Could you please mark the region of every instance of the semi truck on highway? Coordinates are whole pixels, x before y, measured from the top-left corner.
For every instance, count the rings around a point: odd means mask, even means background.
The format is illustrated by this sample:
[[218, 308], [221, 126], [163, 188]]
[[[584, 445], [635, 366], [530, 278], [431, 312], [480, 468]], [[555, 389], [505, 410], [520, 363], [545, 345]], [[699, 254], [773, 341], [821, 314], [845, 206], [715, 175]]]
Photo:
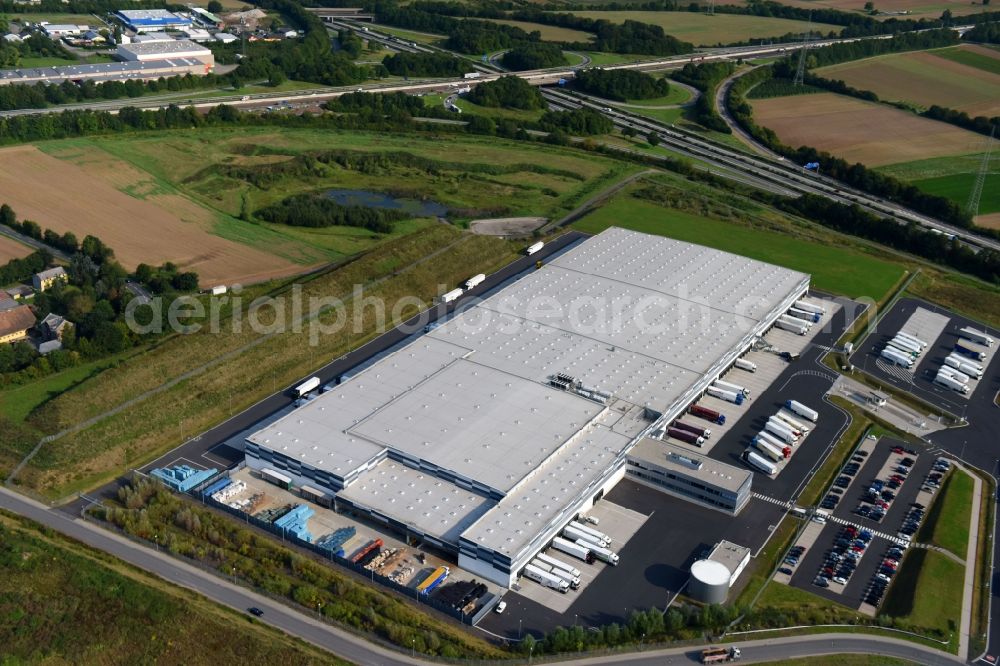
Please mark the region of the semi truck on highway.
[[559, 537], [555, 537], [552, 543], [552, 547], [559, 551], [577, 558], [589, 564], [594, 563], [595, 557], [588, 547], [581, 546], [571, 541]]
[[744, 454], [746, 462], [752, 467], [770, 476], [777, 474], [777, 467], [768, 460], [756, 452], [748, 449]]
[[809, 420], [815, 423], [818, 419], [818, 412], [808, 407], [801, 403], [794, 400], [789, 400], [785, 402], [785, 407], [792, 412]]

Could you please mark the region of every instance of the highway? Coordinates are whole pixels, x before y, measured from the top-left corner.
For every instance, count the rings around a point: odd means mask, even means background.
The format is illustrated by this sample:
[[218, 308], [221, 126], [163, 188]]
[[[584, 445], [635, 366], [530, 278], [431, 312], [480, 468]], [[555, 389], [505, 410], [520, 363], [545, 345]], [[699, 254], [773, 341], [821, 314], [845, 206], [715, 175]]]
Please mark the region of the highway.
[[[221, 576], [204, 571], [166, 553], [138, 544], [86, 521], [0, 488], [0, 508], [28, 518], [95, 549], [119, 558], [172, 584], [192, 590], [211, 600], [240, 612], [255, 606], [265, 611], [260, 621], [362, 666], [429, 666], [434, 663], [389, 650], [348, 632], [324, 623], [308, 612], [289, 606], [236, 584]], [[821, 636], [811, 635], [738, 642], [745, 663], [766, 663], [786, 659], [848, 653], [885, 655], [932, 666], [963, 664], [957, 657], [899, 639], [865, 635], [831, 634]], [[697, 663], [698, 648], [680, 647], [573, 660], [575, 664], [586, 665], [622, 663], [650, 666]]]

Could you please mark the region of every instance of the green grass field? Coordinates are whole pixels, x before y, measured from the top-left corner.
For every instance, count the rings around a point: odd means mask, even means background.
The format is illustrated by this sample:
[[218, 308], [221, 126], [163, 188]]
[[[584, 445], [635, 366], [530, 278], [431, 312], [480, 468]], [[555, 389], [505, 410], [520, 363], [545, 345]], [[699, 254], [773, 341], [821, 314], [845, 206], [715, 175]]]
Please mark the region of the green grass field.
[[[810, 24], [805, 21], [743, 15], [694, 13], [685, 11], [668, 12], [648, 11], [582, 11], [573, 14], [594, 19], [603, 19], [616, 23], [632, 20], [661, 26], [666, 33], [699, 46], [712, 46], [770, 37], [777, 37], [789, 33], [802, 33]], [[810, 29], [826, 34], [831, 31], [839, 33], [842, 28], [838, 26], [813, 22]]]
[[64, 66], [78, 64], [79, 61], [53, 57], [27, 57], [21, 58], [18, 68], [36, 68]]
[[421, 44], [432, 44], [442, 40], [446, 39], [446, 35], [440, 35], [409, 30], [388, 26], [376, 24], [371, 24], [371, 28], [377, 32], [398, 37], [405, 40]]
[[347, 665], [344, 661], [255, 620], [215, 604], [186, 589], [168, 583], [9, 513], [0, 512], [0, 565], [5, 573], [0, 579], [0, 633], [5, 664], [119, 664], [162, 663], [181, 664], [238, 663], [251, 666], [280, 663], [290, 666], [317, 664]]
[[933, 53], [938, 57], [943, 58], [985, 71], [994, 74], [1000, 75], [1000, 52], [994, 52], [995, 55], [972, 50], [955, 47], [951, 48], [935, 50]]
[[[974, 153], [966, 155], [928, 159], [879, 167], [879, 171], [911, 183], [927, 193], [945, 197], [963, 206], [967, 201], [982, 163], [984, 153]], [[991, 160], [982, 192], [980, 207], [980, 214], [1000, 212], [1000, 158], [995, 157]]]
[[486, 19], [492, 22], [496, 23], [520, 28], [529, 33], [538, 31], [541, 35], [541, 39], [546, 41], [567, 42], [587, 42], [593, 40], [594, 34], [583, 31], [538, 23], [512, 20], [490, 19]]
[[[965, 173], [912, 181], [915, 186], [930, 194], [944, 197], [964, 206], [974, 186], [977, 177], [976, 173]], [[979, 215], [1000, 212], [1000, 173], [988, 173], [985, 179], [980, 201]]]
[[675, 85], [671, 85], [670, 89], [667, 95], [659, 98], [647, 99], [628, 100], [623, 104], [628, 105], [651, 106], [666, 106], [683, 104], [691, 100], [693, 96], [687, 88]]
[[966, 560], [969, 537], [969, 530], [974, 487], [973, 479], [964, 471], [955, 470], [948, 478], [929, 512], [926, 520], [915, 539], [922, 543], [932, 543], [950, 551], [961, 559]]
[[[881, 608], [882, 613], [898, 619], [913, 627], [938, 631], [946, 639], [950, 633], [957, 633], [960, 618], [964, 586], [964, 567], [940, 552], [914, 548], [908, 551], [891, 585]], [[952, 651], [957, 642], [952, 635]]]
[[669, 209], [629, 196], [619, 196], [610, 203], [580, 220], [574, 227], [594, 234], [612, 225], [701, 244], [808, 273], [813, 276], [813, 284], [821, 290], [853, 296], [868, 296], [877, 300], [896, 282], [903, 271], [899, 266], [835, 246], [818, 244], [772, 232]]

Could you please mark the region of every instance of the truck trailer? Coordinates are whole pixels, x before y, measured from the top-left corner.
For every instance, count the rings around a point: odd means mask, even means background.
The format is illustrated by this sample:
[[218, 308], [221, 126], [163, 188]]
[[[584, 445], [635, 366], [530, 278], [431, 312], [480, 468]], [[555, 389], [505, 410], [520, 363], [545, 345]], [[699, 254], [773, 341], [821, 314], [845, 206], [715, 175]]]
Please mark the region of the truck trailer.
[[804, 424], [783, 412], [780, 411], [774, 415], [775, 417], [786, 423], [795, 430], [797, 430], [804, 435], [809, 432], [810, 428]]
[[943, 366], [939, 369], [939, 373], [948, 376], [962, 384], [968, 384], [970, 377], [956, 369], [945, 366]]
[[909, 356], [912, 360], [916, 360], [919, 355], [911, 349], [901, 346], [891, 339], [886, 345], [886, 348], [892, 349], [895, 352], [905, 356]]
[[418, 585], [416, 589], [419, 595], [426, 596], [430, 594], [433, 590], [446, 580], [450, 573], [450, 568], [446, 566], [440, 566]]
[[787, 400], [784, 406], [790, 411], [815, 423], [818, 419], [818, 412], [795, 400]]
[[742, 405], [744, 398], [743, 394], [715, 387], [716, 386], [711, 386], [706, 389], [707, 394], [718, 399], [724, 400], [738, 405]]
[[589, 564], [594, 562], [595, 557], [588, 547], [580, 546], [573, 542], [559, 537], [555, 537], [552, 543], [552, 547], [559, 551], [577, 558]]
[[586, 534], [589, 534], [599, 541], [610, 545], [613, 541], [611, 537], [579, 521], [570, 521], [570, 525], [576, 529]]
[[453, 302], [459, 298], [462, 295], [463, 291], [461, 288], [456, 288], [441, 295], [438, 300], [439, 303], [448, 303]]
[[789, 429], [769, 420], [769, 421], [765, 423], [765, 430], [774, 435], [777, 439], [785, 444], [791, 445], [795, 443], [797, 439], [793, 432]]
[[794, 318], [800, 319], [812, 323], [819, 322], [821, 317], [819, 313], [805, 311], [798, 308], [792, 307], [787, 312], [788, 315]]
[[672, 427], [668, 428], [666, 433], [669, 437], [700, 447], [705, 443], [705, 439], [691, 431], [678, 428]]
[[763, 439], [758, 437], [753, 440], [754, 447], [762, 454], [770, 459], [774, 462], [778, 462], [785, 458], [789, 457], [791, 448], [786, 446], [782, 449], [778, 449]]
[[704, 649], [701, 653], [700, 658], [702, 664], [709, 664], [724, 663], [741, 659], [741, 650], [737, 647], [711, 647]]
[[935, 377], [934, 382], [942, 386], [964, 394], [968, 392], [968, 387], [946, 375], [939, 373]]
[[294, 388], [293, 392], [296, 398], [300, 398], [314, 390], [320, 386], [321, 381], [318, 376], [313, 376]]
[[569, 584], [563, 580], [528, 563], [523, 570], [524, 576], [539, 583], [548, 588], [556, 590], [562, 593], [566, 593], [569, 588]]
[[950, 356], [945, 359], [945, 365], [977, 379], [981, 379], [983, 372], [980, 365], [965, 359], [961, 359]]
[[[605, 547], [592, 548], [593, 555], [598, 559], [612, 566], [617, 566], [620, 560], [619, 555]], [[583, 545], [578, 540], [577, 545]]]
[[690, 432], [706, 439], [711, 438], [711, 428], [703, 428], [697, 425], [689, 424], [679, 420], [678, 420], [673, 423], [673, 428]]
[[[577, 590], [582, 582], [578, 576], [574, 576], [568, 572], [559, 568], [550, 566], [548, 571], [551, 575], [564, 581], [569, 584], [570, 589]], [[534, 564], [537, 562], [541, 564], [537, 559], [532, 563]]]
[[805, 335], [808, 330], [804, 322], [798, 324], [788, 323], [780, 319], [775, 322], [775, 326], [781, 329], [800, 335]]
[[526, 255], [532, 255], [536, 253], [541, 250], [544, 246], [543, 242], [539, 241], [529, 246], [526, 250]]
[[777, 474], [777, 467], [772, 464], [771, 462], [753, 450], [747, 450], [745, 453], [745, 461], [752, 467], [770, 476]]
[[715, 386], [721, 389], [741, 394], [746, 398], [750, 398], [750, 392], [747, 388], [719, 379], [714, 382]]
[[751, 361], [742, 358], [738, 358], [734, 363], [735, 367], [739, 368], [752, 373], [756, 371], [757, 367], [756, 364]]
[[761, 439], [778, 448], [781, 449], [787, 446], [786, 442], [780, 440], [774, 435], [762, 429], [753, 439]]
[[916, 343], [901, 337], [898, 335], [890, 340], [890, 344], [907, 351], [919, 357], [923, 349]]
[[897, 351], [893, 348], [888, 346], [880, 351], [880, 357], [889, 361], [896, 365], [902, 366], [909, 369], [913, 364], [913, 360], [910, 356]]
[[928, 345], [925, 341], [904, 331], [899, 331], [896, 336], [904, 339], [909, 340], [919, 345], [921, 349], [926, 349]]
[[985, 359], [987, 355], [987, 349], [976, 343], [965, 339], [959, 339], [955, 345], [955, 351], [965, 356], [971, 357], [973, 360], [980, 361]]
[[798, 308], [798, 309], [810, 312], [814, 312], [822, 315], [825, 313], [825, 309], [818, 305], [800, 299], [794, 303], [794, 307]]
[[580, 570], [556, 558], [540, 552], [535, 558], [549, 565], [555, 569], [560, 569], [569, 573], [575, 577], [578, 577], [582, 574]]
[[470, 278], [466, 281], [464, 285], [466, 290], [470, 290], [474, 288], [486, 280], [486, 275], [481, 273]]
[[797, 439], [802, 436], [803, 432], [780, 418], [776, 415], [768, 416], [768, 421], [779, 427], [784, 428], [791, 432]]
[[994, 339], [983, 331], [976, 330], [970, 327], [963, 327], [959, 332], [961, 336], [981, 345], [989, 347], [993, 345], [995, 341]]
[[807, 321], [785, 314], [781, 314], [783, 315], [779, 315], [778, 321], [795, 326], [800, 325], [804, 325], [807, 329], [811, 329], [813, 324], [811, 321]]
[[720, 425], [724, 425], [726, 421], [725, 416], [718, 411], [698, 405], [693, 405], [689, 408], [689, 412], [694, 415]]
[[563, 530], [563, 535], [567, 538], [572, 540], [577, 543], [584, 540], [588, 546], [607, 547], [607, 543], [602, 541], [587, 533], [579, 530], [575, 528], [571, 525], [567, 525]]

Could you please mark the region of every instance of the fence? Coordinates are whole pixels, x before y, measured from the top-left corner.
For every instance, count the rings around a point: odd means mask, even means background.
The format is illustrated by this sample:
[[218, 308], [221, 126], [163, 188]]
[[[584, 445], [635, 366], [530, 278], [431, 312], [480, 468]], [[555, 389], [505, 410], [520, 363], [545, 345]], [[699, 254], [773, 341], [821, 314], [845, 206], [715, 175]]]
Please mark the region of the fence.
[[484, 597], [486, 603], [471, 615], [427, 595], [420, 595], [416, 589], [403, 585], [336, 554], [333, 550], [327, 549], [300, 538], [291, 530], [253, 516], [239, 509], [231, 507], [212, 498], [208, 491], [224, 478], [229, 478], [232, 472], [239, 470], [241, 465], [235, 467], [207, 480], [197, 488], [192, 489], [188, 494], [205, 504], [225, 512], [248, 524], [259, 528], [281, 538], [285, 542], [307, 550], [326, 560], [351, 570], [369, 579], [428, 606], [465, 624], [473, 624], [492, 608], [493, 595]]

